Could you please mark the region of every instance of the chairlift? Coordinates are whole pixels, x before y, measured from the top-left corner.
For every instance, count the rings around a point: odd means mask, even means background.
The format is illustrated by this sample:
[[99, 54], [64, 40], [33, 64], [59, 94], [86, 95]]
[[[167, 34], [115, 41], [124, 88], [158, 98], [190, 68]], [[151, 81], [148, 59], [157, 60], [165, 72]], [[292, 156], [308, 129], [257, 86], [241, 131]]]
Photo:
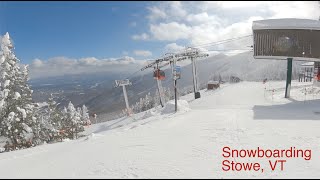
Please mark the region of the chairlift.
[[319, 72], [320, 68], [319, 67], [316, 78], [317, 81], [320, 81], [320, 70]]
[[153, 75], [154, 79], [160, 80], [164, 80], [165, 78], [165, 72], [163, 70], [157, 69], [155, 70]]

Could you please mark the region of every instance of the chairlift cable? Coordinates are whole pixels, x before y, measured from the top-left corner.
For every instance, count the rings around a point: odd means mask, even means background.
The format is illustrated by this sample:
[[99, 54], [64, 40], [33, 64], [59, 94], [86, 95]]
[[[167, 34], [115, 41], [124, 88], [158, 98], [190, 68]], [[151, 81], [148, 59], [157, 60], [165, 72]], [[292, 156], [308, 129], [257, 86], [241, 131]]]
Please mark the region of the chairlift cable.
[[[196, 46], [190, 46], [189, 48], [206, 47], [214, 46], [230, 42], [241, 39], [252, 36], [253, 35], [247, 35], [245, 36], [244, 36], [233, 38], [217, 41], [209, 43], [194, 45]], [[127, 77], [125, 78], [131, 80], [134, 76], [136, 74], [142, 71], [141, 70], [140, 68], [139, 70], [138, 70], [131, 74]], [[209, 52], [212, 51], [224, 51], [241, 50], [253, 50], [251, 49], [228, 49], [230, 50], [224, 49], [226, 50], [208, 50]], [[186, 50], [179, 50], [181, 51], [177, 51], [176, 53], [178, 52], [182, 52]], [[163, 65], [161, 68], [165, 66], [167, 65]], [[155, 61], [151, 62], [151, 63], [155, 63], [153, 62]], [[170, 54], [175, 54], [173, 53], [172, 53]], [[151, 59], [150, 61], [152, 61]]]

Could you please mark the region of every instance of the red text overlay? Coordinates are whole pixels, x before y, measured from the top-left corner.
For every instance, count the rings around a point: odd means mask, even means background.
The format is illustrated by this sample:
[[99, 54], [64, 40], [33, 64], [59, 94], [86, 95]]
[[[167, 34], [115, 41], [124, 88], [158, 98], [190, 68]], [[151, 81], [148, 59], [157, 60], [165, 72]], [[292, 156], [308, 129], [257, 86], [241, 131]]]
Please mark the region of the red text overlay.
[[285, 168], [285, 164], [287, 161], [287, 159], [294, 158], [301, 158], [307, 161], [311, 160], [311, 154], [312, 154], [310, 149], [299, 149], [295, 147], [291, 147], [287, 149], [266, 149], [259, 147], [252, 149], [242, 149], [240, 150], [231, 148], [231, 147], [226, 146], [222, 148], [222, 155], [224, 159], [222, 162], [222, 171], [259, 171], [264, 172], [264, 170], [259, 162], [237, 162], [242, 160], [240, 158], [246, 159], [250, 158], [267, 159], [269, 167], [272, 171], [278, 170], [283, 171]]

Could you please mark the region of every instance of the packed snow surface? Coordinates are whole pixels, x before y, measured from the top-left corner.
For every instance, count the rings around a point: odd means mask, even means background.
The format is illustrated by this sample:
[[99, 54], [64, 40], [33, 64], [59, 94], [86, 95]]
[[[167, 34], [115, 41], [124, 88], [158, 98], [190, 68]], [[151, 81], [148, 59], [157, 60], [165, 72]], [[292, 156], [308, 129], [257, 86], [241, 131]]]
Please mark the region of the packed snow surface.
[[[235, 84], [222, 84], [219, 89], [210, 91], [202, 90], [200, 99], [194, 100], [193, 94], [180, 97], [179, 106], [181, 111], [174, 113], [172, 107], [172, 100], [164, 108], [160, 107], [128, 117], [93, 125], [86, 129], [86, 136], [77, 140], [70, 140], [59, 143], [43, 145], [28, 149], [10, 152], [0, 153], [0, 178], [7, 178], [240, 178], [313, 178], [320, 177], [320, 146], [320, 88], [315, 87], [309, 82], [292, 82], [291, 98], [284, 99], [285, 81], [277, 82], [243, 82]], [[222, 155], [222, 149], [226, 146], [235, 149], [254, 149], [258, 147], [266, 149], [288, 149], [292, 147], [299, 149], [312, 149], [312, 155], [308, 162], [302, 158], [285, 158], [284, 170], [280, 172], [279, 167], [273, 173], [270, 169], [268, 161], [273, 158], [227, 158], [239, 162], [259, 162], [265, 171], [230, 171], [226, 172], [222, 170], [222, 161], [226, 159]]]

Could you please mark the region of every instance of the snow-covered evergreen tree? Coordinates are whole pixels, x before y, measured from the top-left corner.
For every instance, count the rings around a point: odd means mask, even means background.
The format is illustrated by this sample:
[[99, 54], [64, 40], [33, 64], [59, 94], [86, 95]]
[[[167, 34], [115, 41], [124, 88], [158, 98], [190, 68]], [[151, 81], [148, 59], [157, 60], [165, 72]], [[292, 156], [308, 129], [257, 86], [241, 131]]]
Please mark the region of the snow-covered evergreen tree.
[[1, 135], [7, 137], [9, 140], [9, 144], [13, 146], [15, 149], [23, 147], [31, 146], [34, 134], [33, 133], [33, 129], [36, 128], [36, 119], [34, 116], [34, 106], [32, 102], [32, 91], [27, 83], [28, 77], [28, 70], [26, 66], [20, 68], [19, 63], [19, 59], [15, 55], [13, 51], [13, 45], [11, 41], [10, 37], [7, 32], [3, 37], [1, 41], [0, 66], [0, 131]]
[[[159, 92], [157, 91], [152, 98], [153, 106], [156, 107], [160, 105], [160, 101]], [[162, 103], [164, 103], [163, 101]]]
[[134, 113], [137, 113], [142, 112], [157, 106], [160, 105], [159, 98], [160, 97], [156, 94], [153, 96], [151, 96], [150, 91], [144, 98], [140, 98], [140, 101], [137, 102], [132, 106], [131, 107]]
[[167, 102], [172, 99], [174, 98], [173, 92], [171, 92], [170, 88], [164, 88], [163, 92], [164, 90], [164, 96], [165, 102]]
[[48, 100], [48, 105], [44, 107], [42, 111], [38, 113], [41, 114], [41, 119], [40, 123], [41, 131], [41, 139], [46, 142], [55, 142], [62, 139], [61, 134], [59, 133], [62, 128], [63, 117], [62, 112], [58, 109], [57, 104], [53, 99], [52, 93]]
[[141, 112], [140, 109], [140, 102], [139, 101], [137, 102], [133, 105], [131, 105], [131, 110], [132, 108], [133, 113], [137, 113]]
[[81, 111], [81, 120], [83, 125], [90, 125], [91, 124], [89, 115], [87, 107], [84, 105], [83, 104]]
[[32, 91], [27, 83], [29, 79], [28, 75], [29, 73], [28, 66], [24, 66], [19, 70], [21, 70], [18, 76], [16, 84], [16, 92], [20, 93], [19, 103], [20, 105], [20, 109], [19, 106], [17, 108], [21, 115], [25, 121], [26, 125], [30, 127], [32, 129], [33, 135], [34, 136], [32, 140], [33, 145], [41, 143], [39, 137], [40, 139], [39, 133], [40, 135], [41, 128], [40, 123], [38, 117], [35, 113], [35, 106], [32, 100]]
[[69, 139], [68, 129], [70, 128], [69, 125], [70, 124], [68, 120], [68, 111], [66, 107], [65, 106], [61, 112], [61, 117], [62, 115], [60, 122], [61, 128], [59, 130], [59, 136], [60, 140], [61, 140], [68, 137]]
[[151, 102], [150, 92], [147, 94], [146, 95], [143, 102], [144, 103], [143, 108], [142, 112], [143, 111], [145, 111], [149, 109]]
[[64, 109], [64, 128], [66, 135], [69, 139], [73, 139], [78, 138], [78, 133], [84, 131], [84, 128], [81, 122], [81, 108], [77, 108], [77, 110], [72, 103], [70, 101], [67, 108]]
[[50, 116], [50, 121], [52, 125], [55, 130], [53, 131], [55, 132], [54, 136], [58, 136], [58, 134], [57, 134], [62, 128], [63, 130], [63, 126], [64, 118], [63, 113], [62, 111], [58, 109], [58, 105], [53, 99], [52, 94], [51, 97], [49, 99], [48, 104]]

